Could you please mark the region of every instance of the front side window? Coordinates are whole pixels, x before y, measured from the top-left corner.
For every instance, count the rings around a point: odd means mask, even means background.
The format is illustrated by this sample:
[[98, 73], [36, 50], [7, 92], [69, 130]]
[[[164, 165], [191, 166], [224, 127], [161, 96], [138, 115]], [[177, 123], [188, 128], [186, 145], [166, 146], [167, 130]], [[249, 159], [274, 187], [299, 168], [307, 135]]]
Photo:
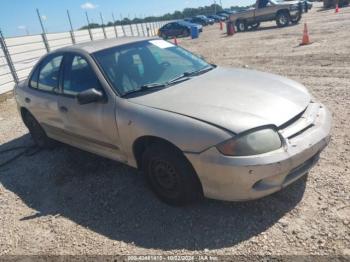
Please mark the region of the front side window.
[[135, 91], [146, 85], [166, 83], [183, 74], [192, 72], [213, 66], [182, 48], [163, 40], [150, 40], [119, 46], [94, 53], [93, 55], [104, 72], [112, 86], [122, 95]]
[[75, 95], [83, 91], [94, 88], [100, 90], [100, 84], [98, 79], [95, 73], [91, 67], [88, 63], [82, 56], [76, 55], [69, 58], [64, 70], [63, 91], [64, 94]]
[[[50, 92], [54, 92], [58, 90], [59, 80], [59, 76], [60, 66], [62, 62], [63, 56], [64, 55], [61, 55], [54, 57], [47, 60], [42, 63], [40, 67], [40, 70], [38, 78], [37, 89]], [[30, 83], [34, 85], [36, 85], [35, 81], [34, 81]]]

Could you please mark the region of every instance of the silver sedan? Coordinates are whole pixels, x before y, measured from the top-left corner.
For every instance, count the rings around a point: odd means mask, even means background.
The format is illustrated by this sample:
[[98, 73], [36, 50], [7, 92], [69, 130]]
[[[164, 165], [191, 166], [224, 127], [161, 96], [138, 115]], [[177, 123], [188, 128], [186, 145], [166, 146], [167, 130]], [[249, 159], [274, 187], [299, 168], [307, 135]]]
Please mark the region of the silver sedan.
[[15, 95], [20, 113], [34, 140], [40, 147], [52, 147], [59, 141], [126, 164], [141, 169], [155, 194], [168, 204], [181, 205], [204, 197], [233, 201], [251, 200], [268, 195], [281, 189], [305, 175], [316, 162], [330, 139], [331, 117], [327, 109], [313, 98], [301, 84], [279, 76], [251, 70], [224, 68], [210, 64], [182, 48], [160, 39], [138, 38], [123, 38], [82, 44], [57, 50], [43, 57], [33, 69], [27, 80], [15, 86]]

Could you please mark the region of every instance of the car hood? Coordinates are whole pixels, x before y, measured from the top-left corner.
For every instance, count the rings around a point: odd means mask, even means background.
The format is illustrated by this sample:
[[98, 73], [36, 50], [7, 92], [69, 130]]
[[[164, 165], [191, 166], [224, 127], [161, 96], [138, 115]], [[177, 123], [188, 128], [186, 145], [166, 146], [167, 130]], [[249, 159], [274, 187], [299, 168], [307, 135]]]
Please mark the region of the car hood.
[[271, 74], [251, 70], [222, 68], [218, 67], [202, 75], [194, 77], [189, 80], [162, 90], [133, 98], [129, 98], [130, 102], [191, 117], [226, 129], [236, 133], [242, 132], [258, 126], [271, 125], [280, 126], [288, 121], [303, 111], [309, 103], [311, 98], [307, 90], [300, 84], [286, 78]]
[[301, 1], [297, 0], [295, 1], [283, 1], [276, 3], [279, 5], [296, 5]]

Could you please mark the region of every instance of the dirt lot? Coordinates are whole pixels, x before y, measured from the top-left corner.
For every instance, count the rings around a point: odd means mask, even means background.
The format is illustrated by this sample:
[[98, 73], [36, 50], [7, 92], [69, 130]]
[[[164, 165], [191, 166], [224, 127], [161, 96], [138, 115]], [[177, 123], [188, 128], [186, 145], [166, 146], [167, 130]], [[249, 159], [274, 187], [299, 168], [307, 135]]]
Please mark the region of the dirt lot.
[[[281, 192], [257, 201], [244, 203], [226, 203], [218, 201], [206, 200], [196, 205], [183, 208], [168, 207], [157, 200], [147, 188], [144, 181], [138, 172], [124, 165], [89, 154], [67, 146], [62, 146], [52, 151], [42, 151], [30, 156], [24, 156], [0, 169], [0, 254], [198, 254], [204, 252], [208, 254], [350, 254], [350, 67], [350, 7], [335, 15], [333, 10], [325, 11], [313, 10], [303, 18], [308, 24], [313, 45], [298, 47], [303, 31], [303, 24], [281, 29], [276, 28], [274, 23], [266, 24], [258, 31], [237, 34], [228, 38], [220, 32], [217, 25], [207, 28], [198, 40], [180, 40], [180, 44], [221, 66], [247, 67], [283, 75], [304, 83], [316, 98], [325, 103], [334, 115], [333, 136], [329, 146], [322, 155], [319, 163], [310, 173], [308, 178], [294, 184]], [[0, 150], [32, 143], [17, 113], [14, 100], [10, 99], [0, 104]], [[10, 153], [0, 155], [0, 163], [11, 157]]]

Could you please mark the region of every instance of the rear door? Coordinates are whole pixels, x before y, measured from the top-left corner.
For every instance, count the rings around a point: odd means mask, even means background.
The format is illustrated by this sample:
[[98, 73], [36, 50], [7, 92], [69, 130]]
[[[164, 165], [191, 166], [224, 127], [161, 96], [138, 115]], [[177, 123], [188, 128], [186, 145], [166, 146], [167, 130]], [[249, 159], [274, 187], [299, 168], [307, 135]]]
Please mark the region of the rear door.
[[52, 130], [55, 129], [63, 129], [63, 123], [59, 113], [57, 99], [59, 96], [59, 77], [64, 54], [53, 54], [45, 58], [37, 67], [33, 72], [29, 81], [29, 88], [26, 89], [24, 93], [24, 100], [26, 107], [33, 115], [45, 130], [48, 136], [51, 136]]
[[[91, 65], [92, 61], [79, 54], [70, 53], [66, 55], [62, 72], [62, 78], [61, 95], [58, 101], [59, 112], [64, 124], [64, 140], [71, 144], [91, 152], [96, 153], [114, 159], [124, 161], [120, 148], [120, 142], [115, 115], [116, 111], [115, 96], [108, 93], [102, 86]], [[77, 96], [80, 92], [94, 88], [104, 93], [105, 97], [104, 101], [81, 105], [77, 100]]]

